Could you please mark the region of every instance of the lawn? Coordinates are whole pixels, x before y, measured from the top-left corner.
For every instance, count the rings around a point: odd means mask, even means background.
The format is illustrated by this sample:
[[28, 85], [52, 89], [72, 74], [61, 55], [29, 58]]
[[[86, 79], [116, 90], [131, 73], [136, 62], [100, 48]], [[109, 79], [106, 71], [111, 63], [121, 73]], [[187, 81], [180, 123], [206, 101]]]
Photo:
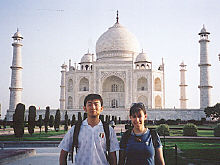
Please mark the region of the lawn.
[[65, 134], [64, 130], [61, 130], [57, 132], [53, 130], [49, 131], [47, 132], [49, 133], [45, 133], [43, 130], [40, 134], [40, 132], [35, 132], [31, 137], [31, 135], [27, 133], [26, 132], [22, 138], [17, 138], [13, 135], [1, 135], [0, 137], [0, 141], [59, 141], [63, 138], [47, 138], [49, 137], [58, 135], [63, 134]]
[[[167, 164], [171, 165], [175, 164], [182, 165], [190, 164], [203, 165], [211, 165], [220, 164], [220, 140], [200, 139], [166, 139], [165, 144], [164, 146], [164, 140], [165, 139], [161, 138], [164, 148], [164, 155], [166, 163]], [[175, 151], [174, 147], [175, 143], [177, 146], [177, 156], [175, 156]]]

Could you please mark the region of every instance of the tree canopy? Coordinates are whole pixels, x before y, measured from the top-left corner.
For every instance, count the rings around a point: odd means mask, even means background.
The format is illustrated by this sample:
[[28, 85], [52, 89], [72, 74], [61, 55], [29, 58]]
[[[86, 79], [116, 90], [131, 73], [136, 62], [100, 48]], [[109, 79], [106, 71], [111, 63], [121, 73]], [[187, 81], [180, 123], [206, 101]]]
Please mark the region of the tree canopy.
[[206, 117], [211, 117], [212, 120], [217, 119], [219, 119], [220, 117], [220, 103], [217, 103], [216, 105], [212, 107], [208, 107], [204, 109], [205, 115], [206, 113]]

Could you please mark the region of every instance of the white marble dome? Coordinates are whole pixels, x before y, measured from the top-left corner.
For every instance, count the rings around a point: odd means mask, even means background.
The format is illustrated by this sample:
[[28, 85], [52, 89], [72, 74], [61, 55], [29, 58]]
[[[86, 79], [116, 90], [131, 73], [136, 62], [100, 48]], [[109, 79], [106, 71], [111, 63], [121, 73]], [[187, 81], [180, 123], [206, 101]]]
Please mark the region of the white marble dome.
[[130, 58], [131, 56], [132, 58], [132, 53], [136, 53], [139, 52], [139, 43], [134, 35], [130, 32], [124, 27], [117, 22], [105, 32], [100, 36], [96, 43], [96, 52], [97, 60], [104, 58], [112, 58], [117, 57], [128, 58], [128, 54]]
[[136, 58], [136, 62], [146, 62], [146, 61], [150, 62], [149, 58], [148, 58], [147, 54], [142, 52], [141, 54], [140, 52]]
[[92, 58], [93, 55], [89, 53], [85, 54], [84, 55], [81, 59], [81, 63], [91, 63], [92, 61], [93, 56]]

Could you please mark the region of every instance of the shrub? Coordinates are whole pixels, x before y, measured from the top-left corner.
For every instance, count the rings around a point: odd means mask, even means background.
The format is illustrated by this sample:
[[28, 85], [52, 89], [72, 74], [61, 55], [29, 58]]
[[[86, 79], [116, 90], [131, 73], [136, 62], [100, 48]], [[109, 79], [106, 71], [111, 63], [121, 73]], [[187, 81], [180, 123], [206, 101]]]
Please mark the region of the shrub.
[[178, 122], [176, 120], [172, 120], [170, 119], [166, 121], [166, 124], [171, 125], [178, 125]]
[[40, 129], [40, 133], [41, 135], [41, 131], [43, 124], [43, 122], [42, 115], [39, 115], [38, 124], [38, 125]]
[[49, 122], [49, 126], [52, 127], [54, 126], [54, 116], [52, 115], [50, 115]]
[[166, 124], [160, 124], [156, 129], [156, 130], [160, 136], [169, 136], [170, 134], [169, 130], [169, 126]]
[[195, 124], [189, 123], [185, 125], [184, 124], [183, 131], [183, 136], [197, 136], [197, 126]]
[[83, 119], [84, 121], [87, 117], [87, 115], [86, 111], [83, 115]]
[[192, 120], [188, 120], [188, 124], [189, 123], [195, 124], [196, 122], [193, 118]]
[[163, 124], [167, 123], [166, 122], [166, 120], [165, 119], [161, 119], [155, 123], [158, 125]]
[[75, 124], [76, 120], [74, 113], [72, 116], [71, 127]]
[[177, 124], [181, 124], [181, 119], [176, 119]]
[[81, 112], [78, 112], [78, 121], [82, 121], [82, 117]]
[[68, 129], [68, 115], [66, 110], [65, 115], [65, 119], [64, 130], [67, 131]]
[[25, 109], [25, 105], [21, 103], [20, 103], [18, 104], [17, 105], [15, 111], [15, 113], [13, 115], [13, 124], [14, 132], [15, 136], [19, 138], [23, 137], [24, 131], [24, 117]]
[[55, 116], [54, 127], [55, 131], [58, 132], [59, 130], [60, 123], [61, 117], [59, 108], [56, 112]]
[[104, 115], [100, 115], [99, 118], [103, 123], [104, 121]]
[[48, 128], [50, 116], [50, 107], [48, 106], [47, 105], [46, 109], [44, 121], [45, 129], [45, 133], [49, 132], [48, 131]]
[[214, 129], [214, 136], [216, 137], [220, 137], [220, 123], [218, 123]]
[[31, 106], [29, 107], [28, 122], [28, 131], [31, 136], [34, 132], [35, 125], [36, 115], [36, 107], [35, 106]]

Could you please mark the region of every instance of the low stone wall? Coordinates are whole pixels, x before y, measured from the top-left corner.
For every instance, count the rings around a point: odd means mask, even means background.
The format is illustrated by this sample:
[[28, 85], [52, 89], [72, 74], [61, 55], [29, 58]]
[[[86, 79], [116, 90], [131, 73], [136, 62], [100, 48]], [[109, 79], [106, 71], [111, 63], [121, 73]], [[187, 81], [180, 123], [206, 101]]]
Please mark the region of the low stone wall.
[[[191, 119], [197, 120], [201, 120], [201, 118], [205, 118], [206, 117], [204, 111], [205, 110], [197, 109], [149, 109], [148, 111], [147, 109], [148, 119], [149, 120], [158, 120], [163, 119], [167, 120], [169, 119], [174, 120], [178, 119], [185, 120], [193, 120]], [[102, 113], [104, 115], [109, 115], [114, 116], [121, 117], [121, 120], [129, 120], [129, 110], [125, 109], [104, 109]], [[64, 120], [64, 116], [66, 111], [67, 111], [69, 119], [72, 119], [72, 115], [75, 114], [77, 120], [78, 112], [81, 112], [83, 117], [83, 115], [84, 111], [79, 109], [76, 110], [61, 110], [61, 120]], [[44, 119], [45, 114], [45, 109], [40, 109], [42, 110], [37, 110], [37, 120], [40, 114]], [[12, 121], [12, 118], [14, 111], [7, 111], [7, 119], [8, 121]], [[50, 115], [53, 115], [55, 118], [56, 111], [55, 109], [51, 109], [50, 111]], [[28, 110], [26, 110], [25, 115], [26, 121], [28, 118]]]

